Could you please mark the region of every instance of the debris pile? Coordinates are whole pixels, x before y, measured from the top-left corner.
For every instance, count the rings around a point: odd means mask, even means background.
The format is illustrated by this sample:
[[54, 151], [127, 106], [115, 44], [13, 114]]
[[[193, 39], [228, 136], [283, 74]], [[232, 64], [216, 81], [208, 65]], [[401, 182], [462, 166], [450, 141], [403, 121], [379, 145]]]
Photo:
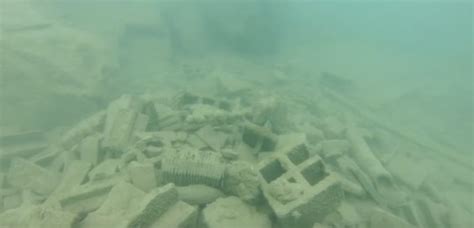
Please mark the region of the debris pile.
[[[449, 180], [436, 178], [439, 161], [426, 159], [415, 164], [427, 167], [418, 171], [404, 166], [422, 158], [416, 151], [428, 149], [389, 130], [343, 102], [330, 91], [316, 98], [306, 99], [247, 92], [239, 96], [219, 84], [218, 96], [204, 96], [184, 91], [171, 98], [125, 95], [109, 104], [106, 110], [96, 113], [62, 135], [60, 139], [47, 142], [34, 132], [1, 136], [0, 211], [0, 227], [65, 227], [182, 228], [247, 227], [259, 228], [320, 227], [420, 227], [470, 227], [471, 223], [460, 218], [469, 218], [471, 208], [448, 199], [437, 189]], [[459, 178], [457, 182], [468, 186], [472, 181]], [[399, 144], [397, 151], [394, 142]]]

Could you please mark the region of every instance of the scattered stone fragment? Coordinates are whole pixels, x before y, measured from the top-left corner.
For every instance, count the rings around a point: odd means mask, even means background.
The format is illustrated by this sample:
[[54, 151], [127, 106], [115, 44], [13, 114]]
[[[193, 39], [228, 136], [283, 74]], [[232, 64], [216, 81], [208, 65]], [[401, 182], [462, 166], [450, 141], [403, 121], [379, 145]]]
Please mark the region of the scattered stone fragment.
[[344, 134], [346, 130], [346, 126], [336, 117], [332, 116], [328, 116], [330, 117], [325, 118], [322, 123], [322, 130], [324, 131], [324, 135], [329, 139], [340, 139], [344, 137]]
[[207, 125], [207, 126], [200, 128], [196, 133], [197, 136], [202, 140], [211, 148], [215, 151], [219, 151], [223, 148], [226, 143], [227, 136], [224, 132], [220, 132], [215, 130], [211, 126]]
[[84, 181], [92, 166], [90, 162], [76, 160], [67, 167], [60, 182], [58, 186], [55, 190], [50, 196], [48, 200], [57, 200], [61, 198], [66, 194], [76, 188]]
[[251, 164], [243, 161], [236, 161], [227, 166], [225, 175], [224, 188], [226, 193], [231, 194], [237, 196], [246, 202], [250, 202], [255, 203], [261, 197], [260, 184], [257, 171]]
[[243, 227], [262, 228], [271, 228], [271, 222], [266, 214], [257, 211], [255, 207], [245, 204], [243, 201], [236, 197], [231, 196], [226, 198], [217, 199], [214, 203], [209, 204], [203, 211], [203, 223], [205, 228], [239, 228]]
[[178, 194], [179, 200], [192, 205], [203, 205], [208, 204], [213, 202], [217, 199], [225, 196], [224, 195], [219, 189], [218, 189], [204, 185], [187, 185], [189, 186], [177, 187], [176, 187]]
[[221, 150], [221, 155], [222, 153], [223, 158], [230, 160], [237, 160], [239, 156], [239, 152], [238, 154], [237, 150], [229, 148], [225, 148]]
[[338, 157], [343, 155], [349, 151], [351, 145], [350, 144], [347, 140], [331, 139], [333, 140], [329, 140], [323, 141], [321, 142], [322, 148], [322, 156], [325, 158], [330, 159], [334, 157]]
[[17, 228], [35, 227], [36, 228], [68, 228], [72, 226], [76, 220], [76, 215], [71, 213], [59, 210], [48, 208], [41, 206], [31, 206], [27, 207], [23, 207], [12, 210], [7, 211], [1, 214], [0, 215], [0, 227]]
[[78, 125], [66, 132], [62, 138], [60, 143], [65, 149], [69, 149], [75, 145], [81, 142], [81, 140], [88, 136], [92, 134], [100, 131], [104, 126], [105, 121], [106, 113], [105, 111], [101, 111], [80, 122]]
[[112, 177], [117, 174], [118, 170], [119, 170], [120, 160], [116, 159], [108, 159], [100, 164], [90, 171], [89, 175], [89, 179], [92, 181], [107, 179]]
[[272, 133], [270, 129], [259, 126], [255, 124], [249, 123], [245, 123], [243, 126], [243, 131], [242, 140], [251, 147], [257, 152], [273, 151], [275, 148], [278, 141], [278, 137]]
[[179, 201], [168, 210], [155, 222], [149, 228], [194, 228], [197, 226], [198, 212], [197, 208], [188, 204], [184, 202]]
[[387, 166], [387, 170], [397, 178], [415, 190], [419, 188], [423, 183], [427, 177], [435, 171], [435, 166], [431, 163], [423, 159], [423, 160], [411, 157], [404, 153], [398, 153], [388, 162]]
[[129, 164], [128, 169], [129, 174], [133, 185], [138, 188], [145, 192], [149, 192], [149, 191], [157, 186], [157, 182], [155, 174], [155, 170], [153, 164], [149, 163], [150, 164], [144, 164], [133, 161]]
[[12, 161], [8, 174], [7, 178], [9, 183], [13, 186], [22, 189], [28, 189], [43, 195], [47, 195], [51, 193], [55, 189], [59, 182], [59, 178], [58, 175], [30, 162], [20, 158], [17, 158]]
[[134, 215], [131, 216], [131, 219], [126, 228], [135, 228], [148, 227], [152, 224], [158, 219], [170, 208], [178, 201], [178, 194], [176, 189], [173, 184], [168, 184], [152, 191], [145, 196], [137, 210], [136, 210]]
[[100, 156], [100, 143], [102, 138], [99, 134], [95, 134], [87, 137], [81, 142], [78, 149], [80, 154], [80, 159], [86, 161], [90, 162], [91, 164], [96, 165], [99, 163]]
[[399, 217], [396, 216], [386, 211], [384, 211], [380, 209], [374, 209], [371, 214], [370, 220], [369, 221], [370, 227], [374, 227], [395, 228], [415, 228], [415, 227]]
[[141, 190], [137, 188], [129, 183], [123, 181], [119, 181], [110, 191], [107, 197], [101, 206], [92, 214], [105, 215], [111, 215], [123, 218], [127, 218], [127, 216], [133, 213], [133, 211], [137, 209], [146, 194]]
[[83, 212], [90, 212], [95, 210], [99, 208], [105, 200], [112, 187], [117, 183], [118, 179], [107, 179], [109, 180], [98, 181], [80, 186], [76, 188], [71, 192], [58, 201], [62, 208], [68, 211], [76, 213]]

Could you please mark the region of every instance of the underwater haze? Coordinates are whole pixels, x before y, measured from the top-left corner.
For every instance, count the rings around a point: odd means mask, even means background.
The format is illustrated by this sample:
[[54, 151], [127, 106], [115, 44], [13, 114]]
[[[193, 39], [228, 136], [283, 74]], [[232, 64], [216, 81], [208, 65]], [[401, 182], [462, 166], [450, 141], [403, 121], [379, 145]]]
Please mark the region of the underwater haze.
[[265, 0], [0, 0], [0, 227], [182, 227], [193, 228], [386, 227], [453, 228], [474, 226], [474, 77], [473, 2], [460, 0], [338, 0], [334, 1], [300, 0], [277, 1]]

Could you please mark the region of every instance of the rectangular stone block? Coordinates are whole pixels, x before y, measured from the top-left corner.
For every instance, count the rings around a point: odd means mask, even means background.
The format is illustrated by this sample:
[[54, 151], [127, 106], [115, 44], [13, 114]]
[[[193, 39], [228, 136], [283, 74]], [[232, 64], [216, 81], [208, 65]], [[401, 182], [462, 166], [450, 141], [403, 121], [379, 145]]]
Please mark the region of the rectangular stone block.
[[76, 160], [71, 163], [66, 169], [64, 173], [60, 183], [53, 193], [49, 197], [48, 201], [53, 200], [57, 200], [79, 186], [84, 180], [92, 167], [91, 163], [84, 161]]
[[110, 179], [100, 182], [91, 183], [84, 185], [82, 185], [76, 188], [70, 193], [63, 197], [59, 202], [63, 209], [72, 212], [76, 213], [83, 212], [90, 212], [95, 210], [99, 208], [106, 199], [108, 194], [112, 188], [118, 181], [118, 179]]
[[57, 186], [59, 182], [59, 177], [56, 173], [50, 172], [50, 171], [30, 162], [20, 158], [17, 158], [12, 161], [8, 174], [7, 178], [9, 183], [13, 186], [22, 189], [28, 189], [33, 191], [39, 194], [47, 195], [54, 191]]

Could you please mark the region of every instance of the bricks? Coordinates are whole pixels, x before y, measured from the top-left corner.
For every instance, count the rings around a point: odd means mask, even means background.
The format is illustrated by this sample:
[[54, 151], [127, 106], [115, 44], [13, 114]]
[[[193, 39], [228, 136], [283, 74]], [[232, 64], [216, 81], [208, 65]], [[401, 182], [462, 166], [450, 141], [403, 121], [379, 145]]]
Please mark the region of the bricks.
[[8, 172], [7, 178], [9, 183], [13, 186], [18, 188], [31, 190], [39, 194], [47, 195], [54, 191], [59, 182], [59, 177], [58, 175], [30, 162], [20, 158], [12, 160], [11, 166]]
[[51, 194], [50, 199], [56, 199], [60, 198], [71, 191], [79, 186], [83, 182], [92, 166], [89, 162], [76, 160], [74, 161], [67, 167], [65, 172], [60, 183], [53, 193]]
[[153, 164], [149, 163], [148, 164], [144, 164], [133, 161], [129, 164], [128, 168], [128, 172], [132, 182], [134, 186], [140, 189], [145, 192], [149, 192], [149, 191], [157, 186], [157, 182], [155, 174], [155, 170]]
[[305, 144], [299, 144], [278, 153], [270, 158], [263, 161], [259, 164], [259, 177], [264, 195], [282, 225], [286, 227], [310, 227], [316, 222], [321, 221], [328, 214], [336, 209], [342, 200], [343, 194], [338, 178], [332, 173], [326, 170], [321, 158], [317, 156], [310, 157]]
[[136, 213], [132, 216], [130, 221], [127, 226], [127, 228], [136, 228], [147, 227], [154, 223], [157, 219], [161, 216], [178, 201], [178, 194], [176, 189], [173, 184], [168, 184], [160, 188], [156, 189], [145, 196], [141, 204], [136, 211]]

